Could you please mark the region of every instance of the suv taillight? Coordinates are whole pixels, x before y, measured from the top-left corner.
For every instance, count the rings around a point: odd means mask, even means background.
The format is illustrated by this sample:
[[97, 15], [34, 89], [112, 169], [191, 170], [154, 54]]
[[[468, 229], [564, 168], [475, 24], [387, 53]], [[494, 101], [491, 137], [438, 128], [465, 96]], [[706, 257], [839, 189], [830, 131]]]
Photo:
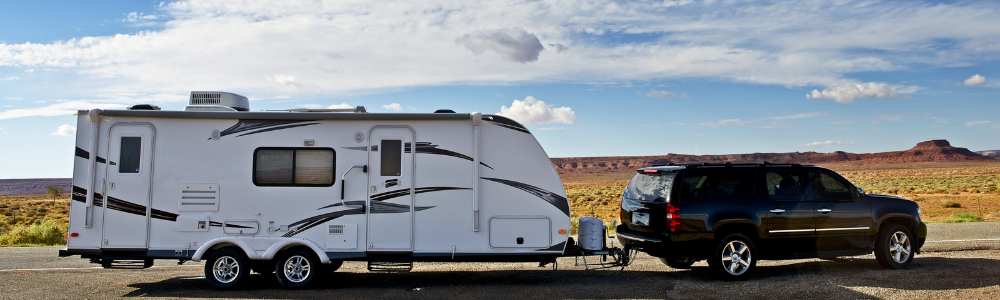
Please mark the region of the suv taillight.
[[669, 232], [679, 232], [681, 228], [681, 217], [679, 212], [679, 208], [675, 206], [671, 203], [667, 203], [666, 208], [666, 221]]

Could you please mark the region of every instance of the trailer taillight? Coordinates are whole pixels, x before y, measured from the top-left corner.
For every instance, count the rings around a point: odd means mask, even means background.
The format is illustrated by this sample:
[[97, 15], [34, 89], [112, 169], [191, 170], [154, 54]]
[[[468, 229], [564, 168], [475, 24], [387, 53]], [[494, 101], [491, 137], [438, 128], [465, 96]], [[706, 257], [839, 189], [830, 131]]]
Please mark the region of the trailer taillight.
[[679, 208], [675, 206], [671, 203], [667, 203], [666, 208], [666, 218], [667, 226], [670, 232], [679, 232], [681, 228], [681, 217], [679, 212]]
[[71, 232], [70, 237], [77, 237], [80, 235], [77, 233], [72, 233]]

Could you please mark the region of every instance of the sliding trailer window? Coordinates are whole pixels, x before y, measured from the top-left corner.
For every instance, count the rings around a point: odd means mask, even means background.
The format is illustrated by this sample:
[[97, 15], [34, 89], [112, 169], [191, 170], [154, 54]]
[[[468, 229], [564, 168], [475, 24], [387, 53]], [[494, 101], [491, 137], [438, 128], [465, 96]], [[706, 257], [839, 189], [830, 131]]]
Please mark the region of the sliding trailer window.
[[334, 176], [336, 153], [332, 148], [290, 148], [264, 147], [254, 150], [253, 181], [256, 186], [293, 186], [316, 187], [328, 187], [334, 185]]

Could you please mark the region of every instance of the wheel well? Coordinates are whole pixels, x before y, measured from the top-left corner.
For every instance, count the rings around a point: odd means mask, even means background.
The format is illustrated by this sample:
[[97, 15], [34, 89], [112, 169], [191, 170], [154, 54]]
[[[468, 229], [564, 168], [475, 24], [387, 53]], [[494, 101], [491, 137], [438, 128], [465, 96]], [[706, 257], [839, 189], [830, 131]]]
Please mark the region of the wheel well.
[[242, 248], [235, 244], [231, 243], [219, 243], [211, 247], [202, 255], [203, 259], [208, 259], [216, 251], [226, 248], [232, 248], [236, 251], [246, 256], [246, 254]]
[[907, 228], [910, 232], [910, 233], [915, 235], [917, 234], [916, 229], [916, 225], [917, 225], [915, 220], [903, 217], [891, 217], [885, 219], [880, 223], [879, 228], [879, 234], [887, 226], [891, 224], [900, 224]]
[[276, 260], [289, 251], [298, 250], [302, 250], [313, 255], [314, 257], [318, 258], [318, 256], [313, 249], [305, 245], [299, 244], [290, 244], [285, 246], [275, 253], [274, 259]]
[[755, 240], [759, 238], [759, 232], [756, 226], [751, 224], [741, 223], [734, 223], [730, 224], [725, 224], [718, 227], [715, 231], [715, 235], [716, 239], [720, 239], [731, 233], [740, 233], [750, 238]]

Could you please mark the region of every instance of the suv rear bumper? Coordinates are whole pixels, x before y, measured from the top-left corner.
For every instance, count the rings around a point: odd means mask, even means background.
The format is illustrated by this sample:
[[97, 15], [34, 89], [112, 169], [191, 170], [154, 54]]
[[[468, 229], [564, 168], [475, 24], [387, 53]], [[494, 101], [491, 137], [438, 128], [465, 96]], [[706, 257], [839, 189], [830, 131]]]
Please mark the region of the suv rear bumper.
[[617, 231], [616, 236], [619, 242], [623, 245], [628, 245], [648, 254], [655, 257], [679, 257], [698, 258], [707, 254], [705, 241], [698, 239], [692, 239], [678, 238], [687, 234], [672, 234], [664, 233], [660, 234], [635, 232], [628, 229], [627, 225], [619, 225], [616, 229]]

